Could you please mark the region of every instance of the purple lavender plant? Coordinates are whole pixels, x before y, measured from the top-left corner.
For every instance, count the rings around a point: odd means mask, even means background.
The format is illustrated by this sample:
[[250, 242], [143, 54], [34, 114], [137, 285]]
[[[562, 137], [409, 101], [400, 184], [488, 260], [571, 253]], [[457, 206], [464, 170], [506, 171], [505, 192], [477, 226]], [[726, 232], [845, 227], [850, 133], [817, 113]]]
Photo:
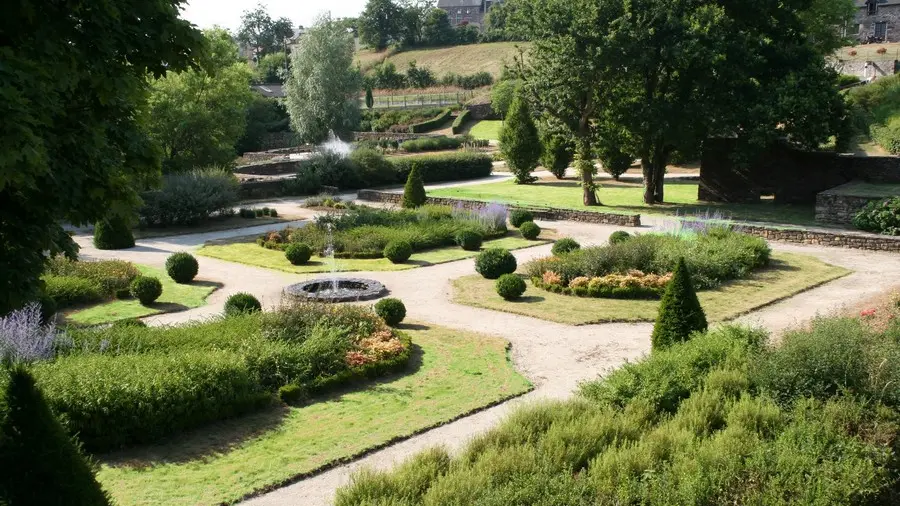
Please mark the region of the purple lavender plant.
[[44, 325], [41, 321], [40, 304], [32, 303], [19, 310], [13, 311], [4, 317], [0, 317], [0, 360], [27, 361], [45, 360], [53, 358], [57, 337], [55, 324], [51, 323]]
[[508, 209], [505, 205], [494, 202], [478, 210], [478, 220], [485, 226], [492, 230], [505, 230], [506, 228]]

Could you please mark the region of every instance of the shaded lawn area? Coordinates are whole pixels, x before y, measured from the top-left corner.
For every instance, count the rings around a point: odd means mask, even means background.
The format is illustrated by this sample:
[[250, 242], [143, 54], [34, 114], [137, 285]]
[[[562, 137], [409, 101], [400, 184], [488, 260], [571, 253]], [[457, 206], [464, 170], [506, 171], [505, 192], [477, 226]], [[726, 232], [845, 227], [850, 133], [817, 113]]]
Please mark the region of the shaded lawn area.
[[154, 227], [155, 228], [134, 229], [133, 234], [136, 239], [142, 239], [183, 235], [237, 229], [265, 225], [283, 223], [303, 219], [297, 216], [281, 216], [274, 218], [269, 217], [251, 218], [243, 218], [238, 216], [223, 218], [214, 218], [202, 223], [190, 226]]
[[281, 406], [264, 412], [217, 424], [177, 438], [164, 445], [137, 449], [103, 457], [98, 479], [119, 505], [207, 505], [235, 502], [247, 494], [282, 483], [338, 461], [347, 460], [363, 452], [451, 420], [459, 416], [529, 391], [531, 384], [515, 371], [507, 357], [507, 342], [502, 339], [433, 326], [410, 325], [405, 328], [415, 347], [409, 373], [388, 378], [332, 395], [310, 405], [297, 407]]
[[698, 182], [670, 182], [665, 185], [665, 204], [649, 206], [643, 203], [643, 187], [640, 183], [606, 182], [601, 183], [597, 193], [599, 199], [603, 206], [585, 207], [582, 203], [582, 191], [578, 182], [571, 180], [544, 180], [528, 185], [517, 185], [511, 181], [506, 181], [433, 190], [428, 192], [429, 196], [501, 202], [529, 206], [545, 206], [603, 212], [679, 215], [698, 215], [719, 211], [731, 219], [803, 225], [822, 226], [814, 221], [814, 205], [777, 204], [770, 200], [765, 200], [752, 204], [701, 202], [697, 200]]
[[77, 310], [66, 315], [67, 321], [78, 324], [87, 325], [94, 325], [132, 318], [138, 318], [163, 313], [180, 311], [205, 305], [207, 297], [220, 286], [214, 283], [194, 280], [191, 284], [179, 284], [174, 282], [164, 270], [142, 265], [136, 265], [142, 275], [157, 277], [161, 282], [163, 289], [161, 296], [151, 306], [143, 306], [137, 299], [114, 300]]
[[[314, 255], [307, 264], [295, 266], [289, 263], [282, 252], [261, 247], [254, 242], [239, 242], [221, 245], [211, 244], [204, 246], [195, 253], [203, 256], [298, 274], [331, 272], [332, 268], [330, 260]], [[406, 263], [394, 264], [385, 258], [371, 259], [336, 259], [335, 263], [337, 272], [364, 271], [398, 271], [475, 257], [479, 252], [467, 251], [455, 246], [414, 253]], [[518, 231], [511, 231], [509, 236], [483, 242], [483, 248], [502, 248], [512, 250], [542, 245], [549, 242], [545, 237], [552, 237], [552, 231], [543, 230], [541, 237], [533, 241], [524, 239]]]
[[[597, 298], [582, 298], [554, 293], [535, 287], [527, 280], [528, 289], [521, 300], [509, 303], [496, 294], [493, 281], [484, 279], [477, 274], [453, 280], [454, 302], [471, 306], [513, 313], [566, 324], [579, 325], [597, 323], [655, 321], [659, 300], [632, 300]], [[828, 264], [814, 257], [787, 253], [773, 253], [771, 266], [755, 271], [749, 278], [728, 282], [715, 289], [698, 292], [698, 296], [709, 321], [723, 321], [732, 319], [764, 306], [849, 274], [850, 270]]]
[[488, 140], [499, 140], [500, 132], [502, 125], [502, 121], [498, 120], [482, 120], [472, 125], [472, 126], [468, 133], [477, 139]]

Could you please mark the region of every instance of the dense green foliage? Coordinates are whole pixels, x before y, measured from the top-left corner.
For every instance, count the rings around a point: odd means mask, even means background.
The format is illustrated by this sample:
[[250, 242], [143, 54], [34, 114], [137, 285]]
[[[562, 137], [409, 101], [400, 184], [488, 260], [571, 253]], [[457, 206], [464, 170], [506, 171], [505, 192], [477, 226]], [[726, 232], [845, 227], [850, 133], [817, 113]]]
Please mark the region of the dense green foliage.
[[180, 0], [145, 1], [34, 3], [16, 0], [6, 3], [0, 21], [3, 42], [0, 46], [0, 96], [4, 107], [0, 124], [0, 245], [0, 315], [16, 308], [38, 296], [40, 278], [48, 258], [64, 252], [74, 257], [76, 246], [61, 224], [83, 226], [114, 215], [126, 215], [137, 202], [135, 189], [154, 177], [160, 168], [156, 150], [143, 130], [142, 105], [146, 98], [146, 78], [181, 69], [190, 64], [201, 46], [201, 34], [187, 21], [179, 18]]
[[191, 282], [196, 276], [199, 270], [199, 265], [196, 259], [190, 254], [186, 252], [177, 252], [168, 257], [165, 264], [166, 270], [169, 276], [177, 283], [183, 284]]
[[517, 93], [511, 104], [510, 109], [500, 133], [500, 149], [510, 170], [514, 175], [516, 184], [525, 184], [537, 180], [530, 174], [537, 166], [542, 150], [538, 131], [529, 109], [527, 101], [522, 93]]
[[316, 144], [327, 138], [330, 130], [340, 135], [351, 131], [358, 122], [359, 114], [358, 94], [360, 87], [360, 76], [353, 63], [354, 44], [352, 36], [327, 14], [318, 18], [314, 26], [308, 29], [291, 55], [291, 73], [286, 84], [286, 102], [293, 129], [303, 142]]
[[[370, 504], [469, 505], [530, 504], [588, 506], [598, 504], [780, 504], [882, 505], [896, 503], [900, 436], [897, 405], [876, 396], [891, 381], [900, 381], [896, 367], [886, 372], [881, 366], [894, 361], [900, 346], [891, 336], [875, 334], [856, 325], [816, 323], [811, 330], [785, 336], [784, 346], [765, 349], [763, 332], [726, 326], [624, 366], [600, 379], [584, 383], [577, 398], [564, 401], [549, 401], [517, 409], [496, 428], [475, 438], [454, 458], [441, 449], [421, 453], [390, 472], [366, 472], [356, 475], [348, 486], [337, 491], [336, 505]], [[847, 357], [843, 370], [830, 370], [825, 391], [808, 398], [803, 391], [773, 389], [758, 371], [784, 353], [803, 361], [804, 365], [793, 369], [787, 360], [768, 370], [801, 384], [815, 384], [827, 377], [814, 365], [826, 355], [834, 342], [841, 349], [862, 335], [866, 344], [860, 359]], [[797, 338], [817, 345], [798, 349], [789, 342]], [[844, 371], [853, 371], [852, 378], [868, 378], [863, 382], [844, 381]]]
[[54, 275], [46, 275], [42, 278], [44, 282], [44, 292], [56, 305], [58, 309], [99, 302], [111, 297], [102, 292], [98, 283], [92, 280], [69, 275], [60, 276]]
[[93, 244], [97, 249], [108, 250], [128, 249], [135, 246], [134, 239], [128, 219], [118, 216], [110, 216], [95, 223], [94, 229]]
[[156, 301], [162, 293], [163, 288], [161, 282], [157, 278], [150, 276], [137, 276], [131, 283], [130, 288], [130, 292], [132, 296], [139, 300], [142, 305], [149, 305]]
[[463, 249], [469, 251], [476, 251], [480, 250], [483, 240], [482, 234], [474, 230], [470, 230], [463, 230], [458, 233], [455, 238], [456, 243]]
[[262, 4], [258, 4], [254, 9], [245, 11], [241, 14], [241, 23], [235, 38], [252, 51], [252, 55], [256, 61], [261, 62], [268, 56], [279, 51], [284, 52], [288, 51], [286, 40], [294, 35], [293, 24], [290, 19], [284, 17], [273, 20], [268, 13], [266, 9]]
[[475, 267], [477, 272], [487, 279], [497, 279], [505, 274], [513, 274], [518, 266], [514, 255], [507, 250], [500, 248], [491, 248], [481, 252], [476, 258], [475, 263]]
[[390, 326], [396, 326], [402, 322], [406, 316], [406, 310], [405, 306], [401, 300], [394, 298], [388, 298], [378, 301], [374, 306], [374, 312], [380, 317]]
[[301, 265], [307, 263], [312, 255], [312, 251], [310, 247], [303, 243], [291, 243], [285, 247], [285, 258], [293, 265]]
[[528, 210], [524, 209], [515, 208], [509, 211], [509, 218], [510, 224], [514, 227], [519, 228], [524, 223], [529, 222], [533, 222], [534, 216], [532, 212]]
[[239, 292], [228, 297], [224, 306], [224, 312], [226, 316], [236, 316], [253, 313], [261, 311], [262, 307], [258, 299], [251, 294], [243, 292]]
[[0, 466], [4, 470], [0, 477], [0, 503], [11, 506], [20, 505], [49, 505], [100, 506], [111, 504], [109, 497], [104, 493], [95, 477], [92, 463], [82, 454], [78, 445], [66, 432], [52, 412], [30, 372], [23, 366], [13, 366], [8, 373], [8, 377], [0, 380], [3, 390], [0, 400]]
[[499, 81], [492, 89], [491, 92], [491, 107], [494, 113], [502, 119], [506, 118], [510, 110], [512, 104], [522, 84], [521, 80], [509, 79]]
[[503, 274], [495, 281], [495, 289], [498, 295], [499, 295], [506, 300], [514, 300], [520, 298], [526, 289], [525, 281], [520, 277], [515, 274]]
[[483, 178], [491, 174], [493, 167], [491, 158], [488, 154], [469, 152], [458, 152], [446, 154], [431, 154], [402, 157], [392, 160], [398, 176], [398, 181], [405, 181], [413, 166], [417, 166], [421, 173], [423, 181], [427, 183]]
[[621, 230], [617, 230], [611, 234], [608, 240], [609, 244], [617, 244], [625, 242], [631, 239], [632, 237], [627, 231]]
[[444, 110], [440, 108], [415, 108], [409, 109], [367, 110], [363, 112], [358, 127], [359, 131], [388, 132], [408, 132], [411, 125], [423, 122], [442, 114]]
[[409, 209], [419, 207], [426, 203], [427, 197], [424, 186], [424, 182], [420, 173], [420, 169], [417, 165], [413, 165], [407, 179], [404, 189], [402, 200], [402, 207]]
[[428, 132], [439, 128], [450, 118], [451, 114], [450, 109], [444, 109], [437, 115], [427, 120], [417, 123], [411, 124], [408, 129], [409, 133], [419, 133]]
[[59, 307], [66, 307], [82, 303], [89, 303], [119, 297], [128, 297], [131, 283], [140, 273], [134, 265], [128, 262], [115, 260], [84, 262], [86, 261], [74, 261], [61, 257], [55, 257], [51, 261], [45, 274], [42, 278], [45, 283], [45, 294], [54, 300]]
[[878, 79], [868, 85], [854, 88], [848, 92], [848, 100], [852, 109], [855, 128], [863, 133], [867, 133], [873, 141], [892, 154], [900, 154], [900, 77], [894, 75]]
[[578, 277], [594, 277], [617, 273], [625, 274], [633, 270], [661, 275], [673, 272], [680, 259], [684, 258], [690, 271], [694, 288], [705, 289], [717, 286], [726, 281], [745, 277], [753, 270], [768, 265], [770, 250], [764, 239], [742, 234], [726, 229], [712, 229], [708, 231], [680, 236], [656, 234], [643, 234], [626, 241], [601, 247], [583, 248], [563, 256], [535, 260], [527, 264], [526, 272], [530, 278], [541, 278], [547, 272], [553, 272], [560, 276], [563, 286]]
[[275, 99], [265, 97], [257, 94], [253, 98], [246, 111], [245, 118], [246, 125], [243, 136], [238, 140], [235, 147], [238, 154], [261, 151], [270, 147], [263, 142], [265, 137], [268, 133], [285, 132], [290, 131], [290, 118], [283, 104]]
[[654, 351], [666, 348], [677, 342], [686, 341], [694, 332], [702, 332], [707, 330], [708, 324], [704, 313], [691, 282], [691, 275], [683, 257], [676, 265], [672, 279], [668, 284], [662, 298], [651, 338], [652, 347]]
[[562, 238], [557, 240], [552, 247], [551, 252], [554, 256], [560, 256], [573, 251], [579, 250], [581, 247], [578, 242], [571, 238]]
[[405, 263], [413, 253], [413, 249], [409, 242], [400, 240], [390, 242], [384, 247], [383, 256], [395, 264]]
[[869, 203], [853, 217], [853, 222], [854, 226], [862, 230], [889, 235], [900, 235], [900, 196], [880, 201], [874, 201]]
[[540, 161], [541, 165], [551, 172], [558, 179], [562, 179], [565, 175], [567, 169], [574, 159], [574, 147], [571, 141], [562, 135], [550, 133], [544, 133], [542, 136], [542, 144], [543, 150]]
[[540, 235], [541, 231], [540, 227], [532, 221], [526, 221], [519, 226], [520, 232], [525, 239], [532, 240], [536, 239]]
[[604, 143], [598, 150], [598, 157], [604, 171], [616, 180], [630, 168], [635, 158], [632, 154], [623, 152], [621, 144], [617, 143], [613, 144], [608, 144]]
[[459, 138], [454, 138], [442, 136], [436, 137], [423, 137], [416, 139], [405, 141], [400, 144], [400, 149], [412, 153], [424, 151], [453, 150], [458, 148], [462, 145], [463, 140]]
[[451, 130], [454, 135], [461, 134], [465, 126], [469, 119], [470, 113], [470, 109], [465, 109], [460, 111], [451, 126]]
[[160, 188], [142, 193], [143, 205], [139, 210], [139, 225], [143, 227], [162, 227], [174, 225], [193, 225], [204, 221], [214, 216], [227, 216], [232, 212], [232, 208], [238, 201], [238, 182], [235, 176], [227, 169], [216, 167], [205, 168], [164, 175]]
[[361, 42], [376, 50], [382, 50], [392, 41], [396, 38], [400, 31], [400, 24], [402, 20], [402, 11], [392, 0], [368, 0], [365, 8], [359, 17], [359, 37]]

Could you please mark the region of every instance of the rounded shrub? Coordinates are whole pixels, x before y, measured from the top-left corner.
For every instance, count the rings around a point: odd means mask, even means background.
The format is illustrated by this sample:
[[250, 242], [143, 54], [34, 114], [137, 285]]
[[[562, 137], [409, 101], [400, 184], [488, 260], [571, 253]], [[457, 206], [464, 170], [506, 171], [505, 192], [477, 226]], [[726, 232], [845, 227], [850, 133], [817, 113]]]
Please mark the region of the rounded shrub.
[[497, 279], [495, 283], [495, 288], [498, 294], [505, 300], [514, 300], [519, 298], [526, 291], [526, 284], [522, 278], [514, 274], [504, 274]]
[[118, 320], [112, 323], [111, 327], [116, 328], [146, 328], [148, 324], [136, 318], [126, 318], [128, 319]]
[[407, 241], [390, 241], [385, 247], [383, 251], [383, 256], [395, 264], [406, 262], [412, 254], [412, 247]]
[[290, 383], [279, 388], [278, 393], [280, 400], [286, 404], [296, 404], [304, 400], [307, 396], [307, 391], [301, 386], [294, 383]]
[[556, 241], [553, 246], [551, 251], [554, 256], [559, 256], [580, 249], [580, 244], [573, 239], [569, 238], [563, 238]]
[[311, 248], [307, 245], [303, 243], [290, 243], [285, 250], [285, 256], [292, 265], [302, 265], [309, 261], [312, 253]]
[[197, 260], [190, 254], [186, 252], [177, 252], [168, 257], [165, 264], [167, 273], [176, 283], [183, 284], [190, 283], [197, 275], [199, 268]]
[[139, 276], [132, 281], [130, 288], [130, 292], [132, 296], [139, 300], [142, 305], [148, 305], [156, 301], [162, 293], [162, 285], [158, 278], [147, 276]]
[[522, 235], [525, 239], [532, 240], [536, 239], [540, 234], [541, 230], [538, 225], [531, 221], [528, 221], [521, 224], [519, 228]]
[[480, 249], [483, 242], [483, 237], [479, 232], [472, 230], [463, 230], [458, 233], [455, 238], [455, 242], [463, 249], [469, 251], [477, 251]]
[[233, 316], [261, 311], [262, 307], [258, 299], [249, 293], [239, 292], [228, 297], [225, 304], [224, 309], [226, 316]]
[[619, 230], [612, 233], [609, 238], [609, 244], [616, 244], [624, 242], [628, 240], [632, 237], [628, 232]]
[[387, 298], [381, 300], [375, 304], [374, 309], [376, 314], [384, 320], [389, 326], [395, 326], [402, 322], [406, 315], [406, 310], [405, 306], [401, 300], [394, 298]]
[[491, 248], [480, 253], [476, 258], [475, 264], [477, 272], [487, 279], [496, 279], [505, 274], [510, 274], [516, 271], [517, 265], [515, 257], [507, 250], [500, 248]]
[[96, 222], [94, 229], [93, 245], [97, 248], [103, 250], [110, 250], [125, 249], [134, 247], [135, 243], [132, 233], [127, 220], [120, 217], [113, 217]]
[[512, 209], [509, 214], [509, 219], [512, 226], [518, 228], [525, 222], [533, 222], [534, 218], [533, 213], [527, 210], [521, 209]]

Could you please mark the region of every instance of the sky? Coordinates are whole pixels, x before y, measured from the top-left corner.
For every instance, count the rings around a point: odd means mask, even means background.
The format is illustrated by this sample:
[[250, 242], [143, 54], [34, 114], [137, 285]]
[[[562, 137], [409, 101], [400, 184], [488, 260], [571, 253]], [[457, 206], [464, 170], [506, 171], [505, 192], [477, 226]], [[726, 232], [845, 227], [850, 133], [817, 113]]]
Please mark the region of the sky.
[[357, 17], [364, 7], [366, 0], [208, 0], [188, 0], [187, 5], [183, 8], [182, 17], [202, 28], [208, 28], [216, 25], [236, 31], [240, 23], [240, 16], [244, 11], [253, 9], [258, 3], [262, 3], [267, 9], [270, 16], [274, 19], [287, 16], [296, 25], [311, 26], [317, 16], [327, 11], [331, 12], [332, 17]]

